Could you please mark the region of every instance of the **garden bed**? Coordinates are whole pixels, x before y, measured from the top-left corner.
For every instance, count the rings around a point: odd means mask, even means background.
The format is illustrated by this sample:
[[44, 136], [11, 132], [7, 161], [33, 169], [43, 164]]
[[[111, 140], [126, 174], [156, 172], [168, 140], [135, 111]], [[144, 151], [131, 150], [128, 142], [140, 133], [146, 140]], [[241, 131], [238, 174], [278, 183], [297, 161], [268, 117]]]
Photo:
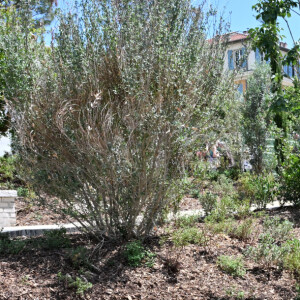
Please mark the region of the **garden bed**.
[[[12, 254], [10, 249], [0, 255], [0, 280], [1, 286], [0, 299], [174, 299], [296, 299], [296, 281], [291, 273], [275, 266], [265, 267], [248, 258], [244, 258], [244, 265], [246, 273], [241, 277], [235, 277], [227, 273], [216, 264], [220, 255], [242, 257], [245, 249], [249, 246], [256, 246], [258, 241], [258, 234], [262, 227], [262, 217], [254, 219], [255, 225], [250, 239], [243, 241], [223, 233], [208, 233], [209, 241], [207, 246], [191, 244], [178, 248], [171, 247], [169, 238], [164, 238], [169, 230], [174, 230], [177, 225], [171, 224], [157, 230], [156, 234], [144, 242], [143, 246], [148, 252], [154, 254], [150, 264], [143, 260], [139, 267], [128, 266], [128, 260], [124, 254], [125, 242], [102, 241], [101, 248], [98, 243], [81, 235], [65, 235], [62, 240], [59, 236], [49, 241], [40, 238], [28, 240], [26, 246], [18, 253]], [[277, 216], [294, 221], [295, 227], [293, 234], [299, 239], [299, 218], [299, 213], [291, 207], [267, 212], [273, 217]], [[200, 232], [206, 225], [200, 220], [193, 224]], [[85, 281], [92, 283], [92, 287], [86, 289], [84, 293], [80, 294], [80, 288], [88, 287]], [[90, 258], [87, 264], [80, 261], [86, 257]], [[76, 277], [81, 279], [75, 284]], [[64, 239], [69, 240], [66, 244]]]

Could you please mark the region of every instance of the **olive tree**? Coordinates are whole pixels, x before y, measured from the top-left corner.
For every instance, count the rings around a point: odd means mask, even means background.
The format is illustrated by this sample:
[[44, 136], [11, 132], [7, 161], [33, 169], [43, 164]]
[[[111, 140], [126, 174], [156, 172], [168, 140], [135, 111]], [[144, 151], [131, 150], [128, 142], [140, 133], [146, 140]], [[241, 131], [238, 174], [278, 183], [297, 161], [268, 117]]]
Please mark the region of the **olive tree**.
[[[111, 237], [122, 235], [127, 237], [148, 235], [161, 215], [170, 195], [170, 188], [181, 175], [183, 162], [188, 154], [187, 146], [198, 140], [225, 116], [221, 110], [234, 105], [234, 89], [233, 78], [226, 74], [223, 69], [225, 39], [220, 38], [223, 28], [217, 20], [216, 11], [210, 8], [206, 11], [204, 3], [198, 7], [192, 6], [189, 0], [122, 0], [91, 1], [83, 1], [79, 15], [69, 13], [60, 15], [59, 27], [50, 47], [46, 47], [40, 39], [28, 38], [17, 23], [15, 31], [18, 41], [8, 39], [3, 42], [6, 49], [14, 48], [22, 53], [12, 61], [15, 52], [7, 51], [8, 73], [13, 75], [7, 77], [6, 100], [9, 106], [18, 140], [18, 151], [25, 167], [27, 178], [41, 197], [45, 194], [59, 198], [63, 204], [63, 212], [81, 224], [81, 228], [99, 237], [103, 235]], [[208, 40], [208, 32], [216, 34], [216, 38]], [[16, 85], [15, 77], [22, 84]]]

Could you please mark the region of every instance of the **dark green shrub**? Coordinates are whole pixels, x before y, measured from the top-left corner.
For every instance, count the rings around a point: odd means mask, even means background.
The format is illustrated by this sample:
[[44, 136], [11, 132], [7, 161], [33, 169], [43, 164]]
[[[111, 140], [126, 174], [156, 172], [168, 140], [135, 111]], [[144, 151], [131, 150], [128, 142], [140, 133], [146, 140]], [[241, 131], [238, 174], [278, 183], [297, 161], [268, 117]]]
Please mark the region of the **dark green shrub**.
[[1, 234], [0, 239], [0, 254], [18, 254], [22, 252], [26, 247], [26, 241], [24, 240], [11, 240], [7, 235], [3, 234]]
[[141, 266], [142, 262], [143, 263], [148, 267], [152, 267], [154, 263], [154, 259], [156, 255], [150, 251], [145, 249], [140, 241], [132, 241], [134, 242], [129, 242], [125, 247], [123, 254], [128, 264], [129, 265], [135, 267]]
[[67, 235], [66, 234], [66, 229], [64, 228], [62, 228], [58, 230], [50, 230], [45, 232], [44, 234], [44, 238], [42, 242], [42, 247], [49, 250], [54, 249], [70, 247], [71, 243], [71, 242]]
[[77, 247], [77, 248], [69, 250], [68, 256], [71, 263], [74, 268], [79, 269], [80, 267], [88, 265], [89, 263], [87, 249], [83, 247]]
[[221, 270], [222, 270], [231, 275], [235, 277], [242, 277], [246, 274], [246, 270], [244, 266], [244, 264], [241, 257], [234, 257], [222, 255], [218, 257], [217, 264]]

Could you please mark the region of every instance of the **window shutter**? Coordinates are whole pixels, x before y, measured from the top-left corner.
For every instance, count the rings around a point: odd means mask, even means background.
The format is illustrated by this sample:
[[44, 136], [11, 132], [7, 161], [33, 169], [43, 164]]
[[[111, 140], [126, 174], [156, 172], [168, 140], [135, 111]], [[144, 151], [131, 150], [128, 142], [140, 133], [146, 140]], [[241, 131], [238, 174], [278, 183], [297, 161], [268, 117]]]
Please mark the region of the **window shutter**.
[[288, 74], [291, 78], [293, 75], [293, 67], [291, 63], [288, 67]]
[[238, 86], [238, 90], [241, 95], [243, 92], [243, 84], [239, 84]]
[[233, 53], [233, 51], [232, 50], [228, 50], [228, 66], [230, 70], [233, 70], [234, 68]]
[[257, 63], [260, 63], [261, 61], [261, 54], [258, 48], [256, 48], [255, 53], [255, 59]]
[[286, 65], [283, 66], [284, 75], [288, 75], [288, 66]]
[[242, 61], [243, 59], [242, 66], [243, 68], [247, 68], [247, 60], [246, 53], [246, 49], [244, 46], [242, 49]]

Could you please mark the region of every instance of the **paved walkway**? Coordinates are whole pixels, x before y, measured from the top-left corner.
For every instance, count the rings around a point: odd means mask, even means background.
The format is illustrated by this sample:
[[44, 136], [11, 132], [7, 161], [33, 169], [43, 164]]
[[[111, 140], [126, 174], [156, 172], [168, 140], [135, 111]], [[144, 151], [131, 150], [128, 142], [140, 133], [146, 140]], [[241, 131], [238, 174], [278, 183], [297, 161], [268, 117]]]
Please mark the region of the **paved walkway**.
[[[42, 235], [45, 231], [54, 230], [58, 230], [62, 228], [65, 228], [67, 232], [79, 232], [80, 224], [75, 222], [74, 224], [70, 224], [48, 225], [40, 225], [24, 226], [4, 227], [0, 232], [7, 233], [10, 237], [25, 236], [29, 237], [34, 236], [38, 236]], [[172, 212], [168, 216], [169, 221], [175, 217], [191, 216], [194, 215], [200, 216], [204, 216], [204, 212], [202, 208], [197, 210], [187, 210], [178, 212], [175, 216]], [[279, 208], [282, 205], [276, 200], [273, 204], [268, 204], [266, 208], [269, 209]], [[250, 208], [252, 212], [253, 211], [258, 208], [254, 206]], [[283, 206], [292, 206], [292, 203], [287, 203]]]

